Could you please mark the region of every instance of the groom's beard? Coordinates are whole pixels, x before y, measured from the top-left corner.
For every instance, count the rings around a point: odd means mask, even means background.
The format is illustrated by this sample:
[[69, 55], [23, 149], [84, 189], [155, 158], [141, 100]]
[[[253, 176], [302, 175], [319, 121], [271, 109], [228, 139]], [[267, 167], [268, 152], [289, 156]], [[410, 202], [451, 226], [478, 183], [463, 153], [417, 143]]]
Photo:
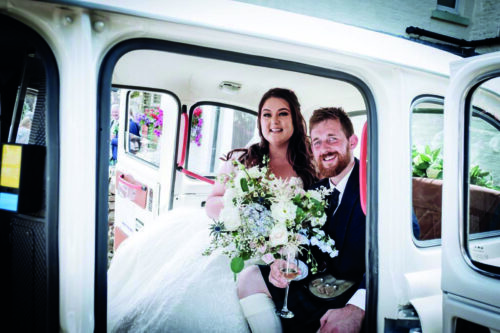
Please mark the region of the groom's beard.
[[[352, 158], [352, 152], [348, 149], [348, 145], [346, 145], [345, 153], [339, 152], [330, 152], [323, 154], [319, 157], [318, 166], [321, 178], [329, 178], [334, 177], [341, 173], [349, 164]], [[328, 167], [323, 164], [323, 158], [328, 157], [326, 156], [337, 156], [337, 162], [335, 165]]]

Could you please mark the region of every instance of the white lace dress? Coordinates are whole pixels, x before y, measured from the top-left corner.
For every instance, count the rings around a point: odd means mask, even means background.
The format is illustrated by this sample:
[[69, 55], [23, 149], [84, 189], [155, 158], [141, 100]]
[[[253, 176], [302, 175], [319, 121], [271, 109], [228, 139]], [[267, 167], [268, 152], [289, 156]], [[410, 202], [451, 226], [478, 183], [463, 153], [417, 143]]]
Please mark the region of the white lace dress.
[[108, 332], [250, 332], [240, 307], [235, 282], [229, 264], [229, 258], [219, 254], [208, 256], [201, 255], [209, 243], [209, 225], [212, 221], [207, 216], [203, 208], [176, 209], [169, 212], [163, 221], [148, 226], [123, 242], [115, 254], [108, 272]]

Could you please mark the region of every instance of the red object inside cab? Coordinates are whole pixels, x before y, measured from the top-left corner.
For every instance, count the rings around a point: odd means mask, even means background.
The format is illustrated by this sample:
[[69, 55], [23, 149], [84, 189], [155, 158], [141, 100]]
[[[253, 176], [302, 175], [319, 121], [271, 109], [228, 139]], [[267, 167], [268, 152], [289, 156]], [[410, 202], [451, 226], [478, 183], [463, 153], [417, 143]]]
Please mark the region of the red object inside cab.
[[360, 188], [360, 194], [361, 206], [364, 213], [366, 216], [366, 209], [367, 187], [367, 130], [367, 122], [365, 122], [362, 131], [361, 137], [360, 156], [360, 170], [359, 174]]

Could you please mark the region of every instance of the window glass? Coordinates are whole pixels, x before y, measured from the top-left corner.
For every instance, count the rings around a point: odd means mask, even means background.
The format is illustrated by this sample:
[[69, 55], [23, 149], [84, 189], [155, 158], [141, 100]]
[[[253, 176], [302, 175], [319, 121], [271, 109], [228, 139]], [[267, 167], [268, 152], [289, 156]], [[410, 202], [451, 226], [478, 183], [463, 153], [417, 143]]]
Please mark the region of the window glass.
[[204, 176], [215, 176], [220, 168], [222, 162], [219, 157], [228, 152], [232, 149], [246, 147], [254, 143], [259, 142], [258, 130], [256, 124], [257, 113], [247, 110], [233, 108], [229, 106], [223, 106], [207, 104], [201, 104], [194, 107], [190, 112], [190, 118], [189, 154], [187, 168], [191, 171]]
[[28, 144], [31, 131], [31, 125], [33, 121], [33, 117], [35, 110], [38, 92], [36, 89], [27, 88], [20, 120], [18, 128], [15, 142], [19, 144]]
[[456, 0], [438, 0], [437, 3], [438, 5], [443, 6], [449, 7], [451, 8], [455, 8], [456, 2]]
[[443, 99], [435, 97], [425, 97], [419, 99], [412, 105], [411, 126], [412, 160], [412, 201], [413, 207], [412, 218], [414, 239], [422, 241], [429, 241], [424, 245], [433, 245], [438, 242], [429, 242], [441, 238], [442, 181], [443, 165], [442, 153], [443, 141]]
[[127, 119], [125, 135], [125, 145], [127, 153], [129, 153], [156, 166], [159, 166], [161, 153], [161, 139], [163, 131], [163, 121], [165, 112], [178, 112], [178, 108], [177, 103], [174, 97], [168, 94], [148, 91], [133, 90], [128, 93], [126, 115]]
[[440, 10], [448, 11], [454, 13], [456, 13], [458, 10], [458, 0], [438, 0], [437, 3], [437, 8]]
[[466, 160], [466, 169], [469, 173], [468, 186], [467, 201], [465, 207], [468, 208], [466, 230], [468, 250], [472, 260], [482, 268], [488, 270], [500, 267], [500, 79], [496, 78], [483, 83], [472, 93], [470, 111], [468, 117], [466, 130], [466, 145], [468, 160]]

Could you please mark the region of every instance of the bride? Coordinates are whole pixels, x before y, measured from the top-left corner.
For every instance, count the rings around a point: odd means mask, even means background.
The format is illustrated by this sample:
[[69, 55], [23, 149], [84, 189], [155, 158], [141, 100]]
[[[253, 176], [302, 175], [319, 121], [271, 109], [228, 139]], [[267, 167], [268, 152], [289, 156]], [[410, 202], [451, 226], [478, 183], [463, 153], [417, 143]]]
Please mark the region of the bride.
[[[218, 217], [223, 206], [224, 184], [216, 181], [207, 200], [205, 212], [200, 209], [175, 209], [167, 214], [165, 222], [149, 225], [123, 242], [115, 254], [108, 271], [108, 332], [249, 332], [249, 328], [239, 302], [235, 282], [229, 266], [230, 259], [223, 255], [201, 256], [209, 244], [209, 224]], [[276, 177], [300, 183], [307, 189], [316, 179], [307, 141], [305, 121], [300, 112], [300, 105], [294, 92], [288, 89], [274, 88], [264, 94], [259, 104], [257, 122], [261, 142], [244, 149], [236, 149], [228, 153], [221, 173], [231, 172], [231, 159], [237, 159], [246, 166], [262, 165], [264, 155], [270, 156], [269, 167]]]

